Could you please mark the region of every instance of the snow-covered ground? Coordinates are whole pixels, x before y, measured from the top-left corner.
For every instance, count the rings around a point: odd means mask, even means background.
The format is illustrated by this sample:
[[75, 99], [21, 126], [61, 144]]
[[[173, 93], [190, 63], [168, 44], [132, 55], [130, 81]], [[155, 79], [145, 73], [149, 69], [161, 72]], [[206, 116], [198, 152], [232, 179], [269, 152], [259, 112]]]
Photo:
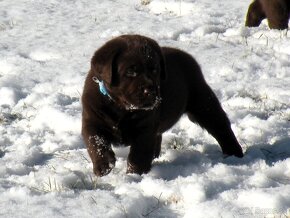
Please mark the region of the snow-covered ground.
[[[153, 0], [147, 5], [142, 5], [140, 0], [12, 0], [1, 0], [0, 5], [0, 217], [108, 217], [112, 218], [159, 217], [188, 217], [193, 218], [246, 217], [283, 217], [290, 216], [290, 33], [285, 31], [269, 30], [266, 21], [258, 28], [244, 28], [245, 13], [251, 0]], [[168, 132], [164, 134], [162, 156], [155, 160], [151, 172], [143, 176], [125, 174], [128, 148], [116, 148], [117, 158], [116, 168], [107, 176], [98, 178], [93, 175], [91, 163], [80, 135], [81, 123], [81, 108], [80, 99], [91, 56], [95, 50], [108, 40], [118, 35], [136, 33], [152, 37], [162, 45], [180, 48], [192, 54], [199, 62], [206, 78], [220, 100], [232, 123], [232, 127], [243, 147], [246, 156], [242, 159], [232, 157], [224, 158], [216, 141], [199, 127], [191, 123], [184, 117]]]

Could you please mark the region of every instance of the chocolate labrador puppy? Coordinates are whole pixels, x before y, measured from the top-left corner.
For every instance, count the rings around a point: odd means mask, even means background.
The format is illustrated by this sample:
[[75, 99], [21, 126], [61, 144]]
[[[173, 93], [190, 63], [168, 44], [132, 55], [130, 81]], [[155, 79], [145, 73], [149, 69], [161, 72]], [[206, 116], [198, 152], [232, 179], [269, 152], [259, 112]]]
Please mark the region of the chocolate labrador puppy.
[[280, 30], [289, 28], [288, 27], [288, 22], [290, 15], [290, 0], [254, 0], [250, 5], [248, 9], [245, 25], [251, 27], [255, 27], [259, 26], [263, 19], [267, 18], [268, 20], [268, 24], [271, 29], [280, 29]]
[[127, 172], [141, 174], [146, 173], [150, 170], [153, 159], [160, 155], [162, 133], [169, 129], [178, 121], [182, 114], [186, 113], [191, 121], [197, 123], [208, 131], [219, 143], [225, 155], [234, 155], [238, 157], [243, 157], [243, 152], [231, 128], [230, 123], [217, 98], [204, 79], [200, 67], [191, 55], [177, 49], [159, 46], [154, 40], [140, 35], [123, 35], [109, 41], [96, 51], [91, 61], [91, 68], [87, 76], [82, 97], [83, 108], [82, 121], [82, 134], [92, 161], [94, 173], [98, 176], [103, 176], [109, 173], [115, 165], [116, 159], [111, 144], [121, 144], [131, 146], [127, 162]]

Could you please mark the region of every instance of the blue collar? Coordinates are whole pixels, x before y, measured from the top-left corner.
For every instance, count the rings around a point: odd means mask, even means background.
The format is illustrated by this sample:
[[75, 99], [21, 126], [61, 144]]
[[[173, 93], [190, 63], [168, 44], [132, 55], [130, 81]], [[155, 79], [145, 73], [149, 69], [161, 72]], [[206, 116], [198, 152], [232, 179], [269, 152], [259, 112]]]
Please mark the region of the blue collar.
[[98, 78], [96, 77], [91, 78], [93, 79], [93, 81], [99, 85], [99, 90], [104, 96], [108, 96], [111, 100], [112, 98], [109, 94], [107, 90], [103, 81], [98, 80]]

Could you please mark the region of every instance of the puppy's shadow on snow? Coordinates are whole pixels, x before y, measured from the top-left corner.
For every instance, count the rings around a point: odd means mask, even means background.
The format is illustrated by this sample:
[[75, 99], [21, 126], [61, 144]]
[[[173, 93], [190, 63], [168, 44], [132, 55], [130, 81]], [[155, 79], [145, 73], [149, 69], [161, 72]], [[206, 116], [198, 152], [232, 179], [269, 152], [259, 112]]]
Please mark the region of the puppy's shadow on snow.
[[226, 158], [221, 162], [227, 165], [239, 166], [242, 165], [248, 165], [255, 162], [259, 160], [264, 160], [267, 165], [272, 166], [276, 163], [284, 160], [290, 158], [290, 138], [286, 138], [276, 142], [272, 145], [266, 144], [261, 144], [253, 145], [247, 149], [245, 153], [243, 158], [229, 157]]
[[173, 180], [179, 177], [185, 177], [190, 176], [194, 174], [201, 174], [207, 171], [209, 167], [213, 167], [217, 164], [223, 164], [233, 166], [249, 165], [259, 160], [265, 160], [267, 165], [271, 166], [280, 161], [290, 158], [290, 137], [282, 140], [278, 141], [272, 145], [265, 144], [257, 145], [253, 145], [247, 149], [245, 153], [243, 158], [238, 158], [233, 156], [225, 157], [222, 154], [218, 146], [214, 145], [206, 145], [212, 148], [208, 150], [203, 151], [205, 152], [201, 152], [194, 150], [186, 151], [182, 150], [178, 151], [174, 150], [169, 151], [154, 162], [153, 167], [150, 173], [155, 177], [164, 179], [165, 180]]
[[280, 140], [271, 145], [268, 144], [254, 145], [248, 148], [243, 159], [241, 159], [241, 164], [246, 163], [250, 163], [259, 159], [265, 160], [266, 164], [270, 165], [271, 166], [280, 161], [290, 158], [290, 138], [286, 138], [281, 140]]
[[48, 163], [54, 156], [53, 154], [48, 154], [37, 151], [38, 152], [33, 152], [27, 156], [23, 162], [26, 166], [32, 167], [38, 165], [44, 165]]
[[4, 151], [0, 149], [0, 158], [4, 157], [5, 155], [5, 151]]
[[178, 177], [185, 177], [189, 176], [193, 174], [200, 174], [206, 171], [207, 168], [212, 165], [212, 161], [211, 157], [200, 152], [195, 150], [169, 150], [153, 163], [152, 171], [149, 173], [154, 175], [154, 177], [161, 178], [168, 181], [176, 179]]

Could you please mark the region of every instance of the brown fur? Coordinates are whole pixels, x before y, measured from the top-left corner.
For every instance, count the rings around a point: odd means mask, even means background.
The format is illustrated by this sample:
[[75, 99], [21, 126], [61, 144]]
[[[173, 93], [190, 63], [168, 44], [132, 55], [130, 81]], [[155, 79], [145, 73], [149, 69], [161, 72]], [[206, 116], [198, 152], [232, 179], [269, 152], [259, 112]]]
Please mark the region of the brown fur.
[[271, 29], [280, 29], [280, 30], [289, 28], [288, 27], [288, 23], [290, 12], [290, 0], [254, 0], [250, 5], [248, 11], [246, 19], [246, 23], [245, 25], [249, 27], [255, 27], [259, 26], [263, 19], [267, 18], [268, 20], [268, 24]]
[[[116, 159], [110, 144], [121, 144], [131, 146], [128, 158], [127, 172], [140, 174], [146, 173], [150, 170], [153, 159], [159, 156], [161, 147], [162, 133], [170, 128], [178, 121], [182, 114], [187, 113], [190, 120], [197, 123], [215, 137], [219, 143], [224, 154], [242, 157], [243, 152], [230, 127], [230, 123], [217, 98], [205, 81], [198, 64], [190, 55], [177, 49], [165, 47], [160, 48], [154, 40], [143, 36], [135, 35], [124, 35], [111, 40], [95, 52], [91, 62], [91, 68], [86, 79], [82, 99], [83, 107], [82, 134], [92, 161], [95, 175], [102, 176], [108, 174], [114, 166]], [[100, 90], [100, 83], [94, 82], [95, 78], [103, 82], [109, 95], [103, 94]]]

